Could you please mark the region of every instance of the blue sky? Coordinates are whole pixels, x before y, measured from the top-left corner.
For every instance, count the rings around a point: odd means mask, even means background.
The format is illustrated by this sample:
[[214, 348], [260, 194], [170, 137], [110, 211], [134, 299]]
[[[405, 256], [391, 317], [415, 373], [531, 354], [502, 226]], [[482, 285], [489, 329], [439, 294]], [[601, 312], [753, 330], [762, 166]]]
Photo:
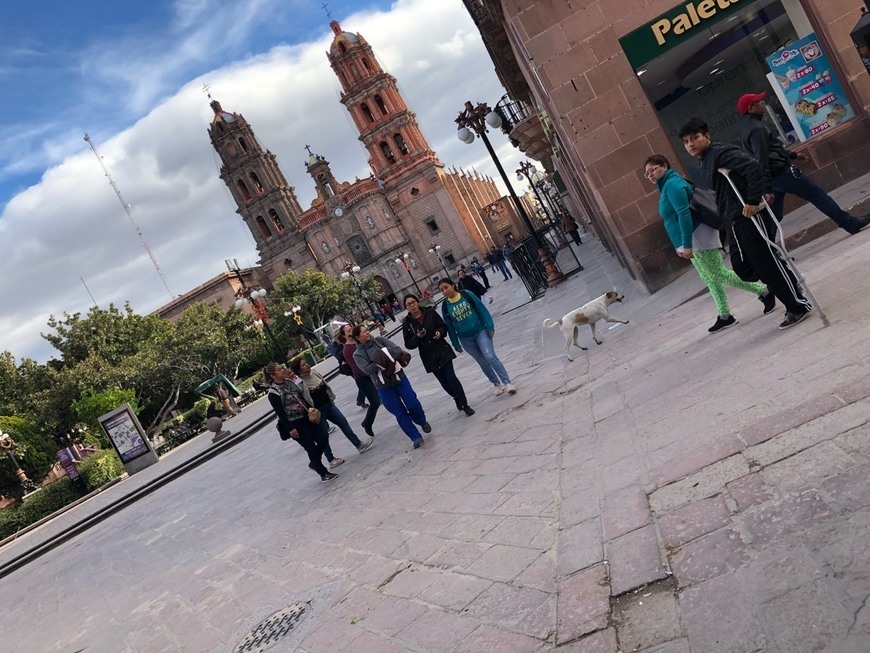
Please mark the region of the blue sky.
[[[171, 299], [81, 133], [89, 132], [176, 296], [223, 272], [225, 258], [253, 265], [259, 259], [252, 239], [219, 175], [220, 164], [205, 132], [212, 115], [201, 85], [206, 82], [225, 109], [245, 115], [263, 146], [272, 151], [304, 209], [314, 199], [314, 185], [304, 169], [305, 143], [330, 160], [338, 180], [368, 176], [367, 156], [347, 111], [339, 102], [339, 84], [324, 55], [333, 37], [320, 2], [297, 0], [180, 0], [151, 3], [6, 1], [0, 32], [0, 69], [6, 102], [0, 129], [0, 278], [17, 281], [0, 285], [0, 350], [43, 361], [56, 354], [40, 336], [50, 315], [87, 311], [91, 304], [83, 279], [100, 307], [130, 301], [135, 311], [148, 314]], [[466, 100], [494, 103], [504, 94], [476, 29], [460, 0], [335, 1], [328, 6], [344, 30], [363, 33], [383, 67], [394, 75], [427, 140], [445, 164], [498, 176], [482, 144], [459, 143], [454, 120]], [[490, 136], [507, 171], [515, 170], [521, 156], [499, 132]]]

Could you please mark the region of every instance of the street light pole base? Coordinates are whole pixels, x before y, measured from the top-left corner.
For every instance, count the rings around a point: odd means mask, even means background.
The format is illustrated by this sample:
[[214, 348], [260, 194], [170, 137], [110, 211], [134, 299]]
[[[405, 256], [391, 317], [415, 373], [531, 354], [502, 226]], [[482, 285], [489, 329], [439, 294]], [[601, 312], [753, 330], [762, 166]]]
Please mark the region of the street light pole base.
[[547, 276], [547, 284], [550, 289], [560, 284], [565, 278], [563, 274], [556, 265], [550, 258], [549, 251], [545, 248], [538, 249], [538, 254]]

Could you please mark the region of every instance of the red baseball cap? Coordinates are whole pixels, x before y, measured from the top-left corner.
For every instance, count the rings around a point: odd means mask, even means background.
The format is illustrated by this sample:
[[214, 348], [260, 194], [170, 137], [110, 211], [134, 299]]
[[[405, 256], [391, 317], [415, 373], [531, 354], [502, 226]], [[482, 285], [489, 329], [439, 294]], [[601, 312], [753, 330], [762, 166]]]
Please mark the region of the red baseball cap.
[[766, 92], [763, 92], [755, 94], [745, 94], [740, 97], [737, 103], [737, 110], [740, 115], [745, 115], [751, 105], [756, 102], [762, 100], [766, 97]]

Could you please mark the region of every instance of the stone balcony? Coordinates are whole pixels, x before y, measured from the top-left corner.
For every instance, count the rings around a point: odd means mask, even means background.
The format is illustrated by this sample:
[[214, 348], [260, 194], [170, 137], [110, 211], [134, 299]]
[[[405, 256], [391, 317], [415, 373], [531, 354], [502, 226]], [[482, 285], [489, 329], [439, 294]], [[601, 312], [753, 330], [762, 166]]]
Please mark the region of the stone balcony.
[[552, 158], [552, 147], [548, 139], [543, 125], [536, 110], [530, 105], [521, 101], [515, 101], [506, 95], [497, 104], [495, 110], [503, 119], [502, 131], [509, 135], [512, 143], [529, 158], [546, 164]]

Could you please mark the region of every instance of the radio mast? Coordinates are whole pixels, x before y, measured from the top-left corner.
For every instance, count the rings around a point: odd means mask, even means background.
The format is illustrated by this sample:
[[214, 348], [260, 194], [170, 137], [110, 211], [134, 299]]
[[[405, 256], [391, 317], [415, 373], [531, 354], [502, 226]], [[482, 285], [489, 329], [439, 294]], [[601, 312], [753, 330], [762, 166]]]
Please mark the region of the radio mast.
[[103, 161], [103, 157], [99, 153], [88, 133], [84, 132], [83, 138], [87, 142], [98, 161], [110, 185], [116, 194], [131, 224], [138, 235], [141, 243], [152, 262], [164, 286], [173, 300], [175, 297], [169, 286], [165, 277], [160, 268], [160, 265], [144, 238], [140, 228], [133, 218], [129, 205], [126, 201]]

